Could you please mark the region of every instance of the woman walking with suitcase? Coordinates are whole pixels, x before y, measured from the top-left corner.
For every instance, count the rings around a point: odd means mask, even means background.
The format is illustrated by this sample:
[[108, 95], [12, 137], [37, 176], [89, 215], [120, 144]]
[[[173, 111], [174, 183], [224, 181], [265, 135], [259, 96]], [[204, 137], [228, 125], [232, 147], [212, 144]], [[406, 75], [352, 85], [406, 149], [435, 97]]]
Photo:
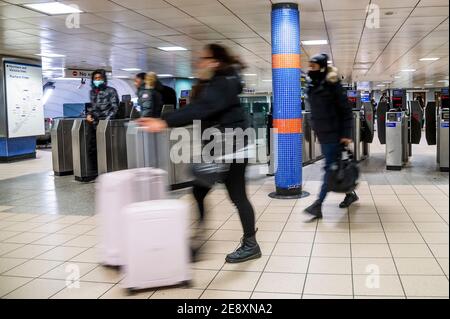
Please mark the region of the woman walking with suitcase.
[[[238, 73], [238, 69], [244, 67], [225, 47], [215, 44], [210, 44], [203, 49], [196, 65], [198, 76], [200, 81], [191, 104], [173, 113], [167, 114], [162, 120], [148, 118], [139, 120], [139, 123], [151, 132], [159, 132], [169, 127], [178, 127], [191, 124], [195, 120], [201, 120], [203, 124], [207, 123], [224, 131], [226, 129], [246, 129], [248, 125], [245, 113], [238, 96], [242, 91], [241, 79]], [[241, 246], [234, 252], [226, 256], [227, 263], [238, 263], [243, 262], [261, 257], [261, 250], [256, 240], [255, 213], [246, 193], [246, 186], [245, 173], [248, 161], [239, 162], [235, 160], [230, 166], [224, 181], [230, 198], [238, 210], [244, 233]], [[199, 208], [201, 220], [203, 220], [205, 211], [204, 200], [212, 188], [196, 183], [193, 189], [193, 193]], [[202, 129], [207, 128], [202, 125]]]

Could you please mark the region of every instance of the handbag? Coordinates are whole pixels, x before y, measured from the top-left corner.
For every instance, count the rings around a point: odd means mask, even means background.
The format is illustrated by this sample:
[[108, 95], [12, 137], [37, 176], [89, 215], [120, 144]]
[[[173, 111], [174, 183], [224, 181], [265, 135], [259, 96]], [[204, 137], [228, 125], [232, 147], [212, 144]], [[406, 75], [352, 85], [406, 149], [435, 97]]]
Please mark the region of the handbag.
[[343, 193], [348, 193], [353, 192], [356, 188], [358, 184], [358, 180], [360, 175], [360, 171], [351, 151], [346, 147], [344, 145], [338, 155], [336, 162], [331, 165], [327, 180], [328, 184], [328, 191], [332, 192]]
[[[218, 157], [214, 158], [212, 162], [207, 162], [193, 163], [191, 166], [191, 172], [195, 180], [195, 184], [205, 187], [211, 188], [217, 183], [224, 182], [227, 176], [227, 174], [230, 168], [230, 164], [224, 161], [223, 155]], [[215, 133], [215, 137], [222, 141], [222, 145], [224, 143], [225, 139], [221, 132]], [[216, 128], [219, 126], [215, 126]]]
[[[191, 165], [191, 173], [195, 179], [195, 183], [202, 186], [206, 187], [211, 188], [217, 183], [223, 183], [226, 179], [232, 163], [247, 162], [251, 158], [252, 150], [247, 145], [244, 148], [237, 150], [233, 146], [233, 152], [218, 157], [213, 160], [215, 161], [209, 162], [195, 163]], [[221, 134], [222, 142], [224, 144], [223, 149], [226, 149], [225, 144], [227, 140], [227, 137]]]
[[206, 187], [211, 188], [217, 183], [224, 182], [228, 174], [231, 164], [225, 163], [218, 163], [212, 162], [214, 163], [200, 163], [192, 164], [191, 168], [192, 174], [195, 178], [195, 182], [200, 185]]

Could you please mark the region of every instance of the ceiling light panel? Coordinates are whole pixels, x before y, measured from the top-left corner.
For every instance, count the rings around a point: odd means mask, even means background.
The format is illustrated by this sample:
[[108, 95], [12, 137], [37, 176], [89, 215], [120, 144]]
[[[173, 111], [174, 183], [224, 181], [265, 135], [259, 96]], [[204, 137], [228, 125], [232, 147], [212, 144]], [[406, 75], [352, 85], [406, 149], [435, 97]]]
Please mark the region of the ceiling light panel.
[[49, 2], [45, 3], [38, 3], [24, 4], [23, 6], [27, 8], [47, 14], [52, 15], [59, 15], [77, 13], [83, 13], [80, 9], [75, 6], [68, 5], [58, 2]]

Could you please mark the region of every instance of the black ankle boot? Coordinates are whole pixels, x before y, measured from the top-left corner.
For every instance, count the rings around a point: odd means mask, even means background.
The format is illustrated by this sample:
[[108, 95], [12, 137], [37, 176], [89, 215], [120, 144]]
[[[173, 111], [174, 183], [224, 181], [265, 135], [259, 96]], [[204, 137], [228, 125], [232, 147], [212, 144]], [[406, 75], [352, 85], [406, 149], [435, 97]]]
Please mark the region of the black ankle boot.
[[261, 258], [262, 254], [261, 255], [261, 250], [256, 240], [256, 234], [250, 237], [243, 237], [241, 247], [231, 254], [227, 255], [226, 260], [227, 263], [240, 263], [255, 259]]
[[190, 249], [191, 251], [191, 262], [194, 263], [198, 261], [199, 248], [194, 248], [192, 245]]
[[339, 206], [341, 208], [348, 208], [352, 204], [357, 201], [359, 200], [359, 198], [356, 194], [355, 192], [350, 193], [352, 194], [347, 194], [344, 200]]
[[305, 209], [305, 213], [312, 217], [314, 219], [319, 219], [323, 218], [322, 209], [322, 202], [318, 200], [317, 201], [312, 204], [312, 205]]

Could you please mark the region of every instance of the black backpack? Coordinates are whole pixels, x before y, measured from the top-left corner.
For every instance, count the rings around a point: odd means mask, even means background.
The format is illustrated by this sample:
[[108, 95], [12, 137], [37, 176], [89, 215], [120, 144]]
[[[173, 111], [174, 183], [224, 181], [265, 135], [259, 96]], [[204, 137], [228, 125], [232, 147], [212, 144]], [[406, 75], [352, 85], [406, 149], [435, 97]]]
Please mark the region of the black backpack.
[[344, 145], [338, 155], [336, 162], [332, 164], [330, 168], [330, 172], [328, 178], [328, 191], [332, 192], [343, 193], [349, 193], [355, 190], [357, 186], [360, 173], [359, 168], [356, 162], [353, 158], [353, 154]]

